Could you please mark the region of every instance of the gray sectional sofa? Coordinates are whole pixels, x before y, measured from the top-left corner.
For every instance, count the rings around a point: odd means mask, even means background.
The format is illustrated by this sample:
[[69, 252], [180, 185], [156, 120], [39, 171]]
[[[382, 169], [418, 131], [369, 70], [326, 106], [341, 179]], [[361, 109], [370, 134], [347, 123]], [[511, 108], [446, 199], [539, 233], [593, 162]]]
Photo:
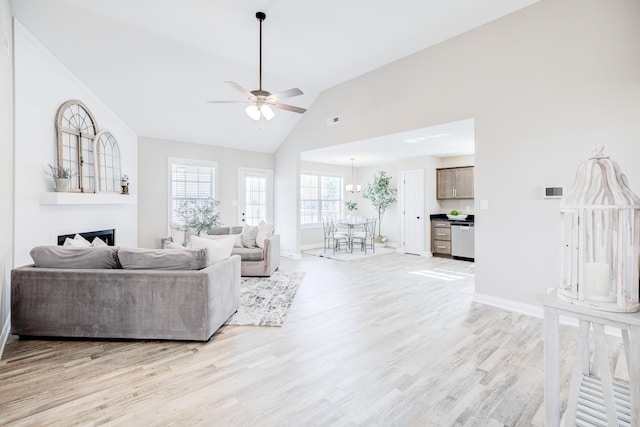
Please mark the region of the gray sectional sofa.
[[[221, 236], [232, 235], [236, 236], [238, 241], [234, 246], [231, 253], [241, 257], [241, 277], [268, 277], [279, 268], [280, 260], [280, 238], [279, 234], [270, 234], [263, 239], [259, 239], [256, 245], [243, 246], [242, 236], [243, 226], [232, 226], [230, 227], [217, 227], [208, 231], [208, 236]], [[162, 247], [167, 247], [167, 243], [173, 241], [171, 237], [161, 238], [161, 243]]]
[[[232, 256], [210, 264], [206, 250], [145, 250], [108, 247], [100, 248], [65, 248], [53, 246], [34, 248], [32, 255], [36, 264], [13, 269], [11, 273], [11, 300], [12, 334], [24, 336], [148, 339], [207, 341], [239, 307], [240, 289], [240, 256]], [[44, 253], [33, 255], [38, 250]], [[51, 258], [51, 252], [58, 253]]]
[[[268, 237], [264, 238], [264, 242], [261, 246], [250, 247], [246, 247], [236, 244], [232, 250], [232, 254], [241, 256], [241, 276], [245, 277], [258, 276], [266, 277], [271, 275], [274, 271], [278, 269], [280, 261], [280, 238], [279, 234], [273, 234]], [[219, 227], [209, 230], [210, 235], [237, 235], [242, 233], [243, 227], [239, 226], [231, 227]]]

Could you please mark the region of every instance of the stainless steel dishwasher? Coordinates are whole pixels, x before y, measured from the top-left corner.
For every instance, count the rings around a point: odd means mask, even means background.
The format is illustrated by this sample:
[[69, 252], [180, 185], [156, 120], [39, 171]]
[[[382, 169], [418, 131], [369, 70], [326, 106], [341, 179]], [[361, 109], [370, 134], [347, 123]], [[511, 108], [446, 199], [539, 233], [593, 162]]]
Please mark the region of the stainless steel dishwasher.
[[459, 222], [453, 221], [451, 224], [451, 255], [455, 258], [461, 258], [463, 259], [474, 260], [474, 247], [475, 243], [474, 234], [474, 222]]

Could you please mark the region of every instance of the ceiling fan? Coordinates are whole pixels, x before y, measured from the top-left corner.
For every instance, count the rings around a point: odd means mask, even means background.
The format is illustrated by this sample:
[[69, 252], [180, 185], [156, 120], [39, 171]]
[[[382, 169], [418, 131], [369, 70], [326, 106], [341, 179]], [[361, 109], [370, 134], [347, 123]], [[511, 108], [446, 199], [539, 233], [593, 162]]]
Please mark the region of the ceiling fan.
[[247, 100], [243, 101], [207, 101], [210, 103], [249, 103], [245, 110], [248, 115], [254, 120], [258, 120], [262, 117], [270, 121], [275, 115], [271, 107], [303, 114], [307, 109], [290, 105], [279, 103], [280, 99], [302, 95], [303, 93], [300, 89], [294, 88], [273, 94], [267, 91], [262, 89], [262, 22], [266, 19], [266, 14], [262, 12], [257, 12], [256, 17], [260, 23], [260, 36], [259, 77], [259, 89], [250, 91], [244, 88], [237, 83], [229, 81], [224, 81], [237, 90], [248, 96]]

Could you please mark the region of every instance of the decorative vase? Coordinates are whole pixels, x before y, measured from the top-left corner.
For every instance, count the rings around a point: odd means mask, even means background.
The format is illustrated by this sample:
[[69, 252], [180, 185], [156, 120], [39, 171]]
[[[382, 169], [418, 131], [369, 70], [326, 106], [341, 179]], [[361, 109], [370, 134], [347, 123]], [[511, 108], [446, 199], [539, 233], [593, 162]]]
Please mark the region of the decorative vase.
[[70, 185], [70, 179], [68, 178], [54, 178], [55, 184], [55, 191], [58, 192], [68, 192]]

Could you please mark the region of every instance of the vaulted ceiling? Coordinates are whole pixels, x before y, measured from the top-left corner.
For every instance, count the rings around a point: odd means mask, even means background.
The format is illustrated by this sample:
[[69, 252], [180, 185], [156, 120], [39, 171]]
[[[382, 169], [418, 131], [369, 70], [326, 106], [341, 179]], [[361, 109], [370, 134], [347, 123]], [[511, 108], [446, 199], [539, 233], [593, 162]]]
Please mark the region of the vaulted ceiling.
[[180, 141], [267, 152], [274, 152], [302, 116], [278, 109], [272, 121], [253, 121], [244, 112], [244, 104], [208, 104], [207, 100], [245, 100], [244, 96], [223, 82], [231, 80], [250, 90], [258, 89], [258, 23], [254, 13], [264, 11], [267, 17], [263, 24], [263, 88], [274, 93], [298, 86], [305, 94], [282, 102], [306, 108], [313, 108], [313, 102], [323, 90], [443, 41], [534, 3], [539, 0], [398, 0], [392, 1], [340, 0], [12, 0], [13, 15], [138, 135]]

